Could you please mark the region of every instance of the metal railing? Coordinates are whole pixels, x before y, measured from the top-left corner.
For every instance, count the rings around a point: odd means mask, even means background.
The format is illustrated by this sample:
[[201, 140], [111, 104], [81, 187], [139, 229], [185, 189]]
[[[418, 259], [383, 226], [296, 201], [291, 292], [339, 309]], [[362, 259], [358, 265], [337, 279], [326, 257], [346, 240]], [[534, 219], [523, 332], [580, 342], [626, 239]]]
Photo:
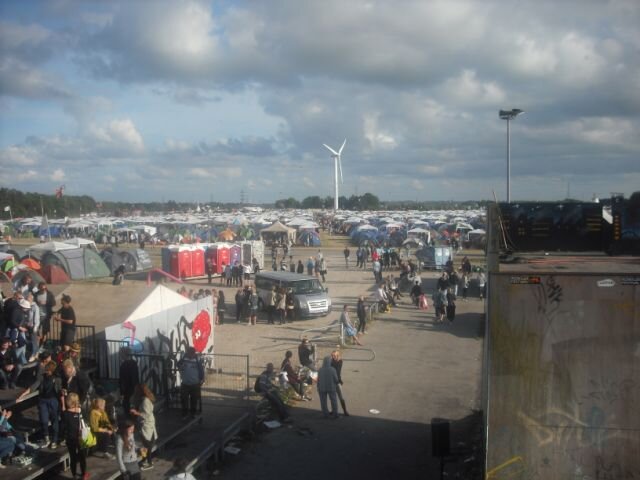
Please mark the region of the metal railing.
[[[96, 367], [98, 358], [96, 337], [95, 336], [95, 326], [91, 325], [76, 325], [74, 341], [80, 344], [81, 350], [80, 355], [81, 367], [88, 368]], [[53, 348], [60, 347], [61, 323], [51, 319], [51, 329], [48, 342], [49, 341]]]

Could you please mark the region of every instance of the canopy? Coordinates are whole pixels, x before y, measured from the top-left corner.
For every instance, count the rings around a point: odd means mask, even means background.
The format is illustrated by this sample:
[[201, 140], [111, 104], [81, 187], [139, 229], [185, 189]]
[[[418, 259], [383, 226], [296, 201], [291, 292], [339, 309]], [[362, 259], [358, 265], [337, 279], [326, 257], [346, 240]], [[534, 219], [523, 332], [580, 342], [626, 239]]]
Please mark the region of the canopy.
[[279, 221], [276, 221], [270, 226], [261, 230], [260, 233], [289, 233], [295, 230], [284, 225]]

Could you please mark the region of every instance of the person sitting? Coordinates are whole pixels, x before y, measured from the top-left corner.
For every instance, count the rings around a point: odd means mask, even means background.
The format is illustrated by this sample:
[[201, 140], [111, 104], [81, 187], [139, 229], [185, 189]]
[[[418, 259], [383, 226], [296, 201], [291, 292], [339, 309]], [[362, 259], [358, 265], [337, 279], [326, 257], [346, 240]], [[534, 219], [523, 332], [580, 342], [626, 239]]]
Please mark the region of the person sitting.
[[309, 340], [305, 337], [303, 338], [301, 343], [298, 347], [299, 363], [305, 367], [312, 369], [314, 368], [314, 363], [313, 358], [315, 354], [315, 347], [310, 344]]
[[304, 385], [302, 381], [299, 376], [294, 369], [291, 360], [293, 354], [290, 350], [285, 353], [285, 357], [281, 365], [281, 372], [286, 373], [287, 383], [293, 388], [295, 392], [299, 395], [300, 399], [305, 399], [304, 390]]
[[403, 296], [400, 291], [398, 283], [393, 275], [392, 274], [389, 278], [388, 286], [389, 290], [391, 293], [393, 298], [396, 299], [402, 298]]
[[410, 294], [411, 297], [414, 305], [419, 306], [419, 302], [420, 296], [424, 293], [421, 287], [421, 284], [417, 281], [415, 281], [413, 286], [412, 287]]
[[33, 452], [33, 448], [26, 445], [24, 437], [19, 433], [15, 431], [13, 427], [9, 422], [13, 412], [9, 410], [2, 410], [0, 416], [0, 458], [7, 456], [13, 456], [12, 461], [19, 464], [24, 464], [24, 458]]
[[277, 389], [273, 383], [274, 373], [274, 367], [273, 363], [268, 363], [265, 370], [260, 375], [257, 379], [254, 387], [256, 392], [263, 394], [264, 397], [275, 410], [282, 422], [289, 422], [289, 414], [287, 408], [278, 394]]

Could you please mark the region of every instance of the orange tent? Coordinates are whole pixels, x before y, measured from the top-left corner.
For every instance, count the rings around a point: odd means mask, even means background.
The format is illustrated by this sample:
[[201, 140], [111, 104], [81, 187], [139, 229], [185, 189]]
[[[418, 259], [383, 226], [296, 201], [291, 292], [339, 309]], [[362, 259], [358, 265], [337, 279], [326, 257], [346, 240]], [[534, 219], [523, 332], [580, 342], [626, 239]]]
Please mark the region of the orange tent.
[[40, 263], [36, 260], [32, 258], [24, 258], [20, 263], [25, 265], [29, 268], [35, 270], [39, 270], [42, 268], [41, 267]]
[[235, 238], [236, 234], [234, 232], [227, 228], [227, 229], [223, 231], [218, 235], [218, 239], [224, 241], [231, 241]]

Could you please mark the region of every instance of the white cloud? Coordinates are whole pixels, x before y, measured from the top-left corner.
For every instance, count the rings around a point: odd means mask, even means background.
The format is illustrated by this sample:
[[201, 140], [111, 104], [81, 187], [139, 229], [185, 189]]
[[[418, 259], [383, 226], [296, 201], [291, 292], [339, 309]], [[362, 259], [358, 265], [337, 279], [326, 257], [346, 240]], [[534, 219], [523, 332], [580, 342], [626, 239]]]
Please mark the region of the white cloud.
[[66, 176], [65, 177], [65, 172], [61, 169], [56, 169], [52, 174], [50, 178], [53, 181], [59, 182], [65, 180]]
[[108, 124], [102, 126], [96, 125], [91, 125], [88, 130], [91, 137], [105, 146], [114, 148], [120, 150], [130, 151], [138, 153], [144, 151], [144, 143], [142, 137], [136, 128], [132, 120], [128, 119], [111, 120]]
[[378, 122], [380, 115], [378, 112], [373, 114], [368, 114], [364, 116], [364, 127], [363, 125], [365, 139], [369, 142], [369, 146], [371, 150], [382, 149], [391, 150], [397, 147], [397, 142], [393, 136], [379, 127]]
[[0, 151], [0, 165], [7, 169], [10, 166], [22, 167], [36, 165], [38, 161], [39, 154], [35, 149], [25, 145], [12, 145], [1, 150]]

